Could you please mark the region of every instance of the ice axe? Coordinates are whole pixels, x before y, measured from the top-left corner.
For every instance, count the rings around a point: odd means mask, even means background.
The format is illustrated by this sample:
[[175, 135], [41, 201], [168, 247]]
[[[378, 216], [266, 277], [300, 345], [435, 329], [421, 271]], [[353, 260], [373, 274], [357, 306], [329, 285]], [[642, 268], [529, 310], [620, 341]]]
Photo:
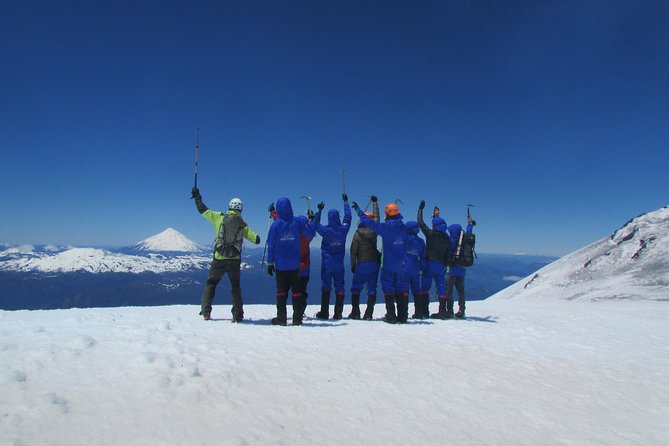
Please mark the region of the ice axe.
[[306, 195], [299, 198], [303, 199], [307, 200], [306, 201], [309, 213], [311, 213], [311, 207], [310, 203], [312, 198], [313, 197], [307, 196]]
[[395, 202], [396, 206], [398, 203], [402, 205], [404, 205], [404, 204], [401, 199], [397, 198], [396, 197]]
[[345, 189], [345, 173], [344, 175], [345, 170], [343, 169], [341, 169], [340, 172], [342, 180], [342, 193], [345, 194], [346, 194]]
[[467, 204], [467, 215], [469, 218], [470, 214], [470, 208], [475, 206], [472, 204]]
[[195, 153], [195, 159], [194, 180], [194, 187], [197, 188], [198, 167], [198, 159], [199, 139], [199, 128], [197, 128], [196, 140]]
[[364, 196], [370, 197], [366, 206], [363, 212], [367, 212], [368, 209], [370, 204], [372, 203], [371, 197], [373, 196], [371, 195], [366, 195]]

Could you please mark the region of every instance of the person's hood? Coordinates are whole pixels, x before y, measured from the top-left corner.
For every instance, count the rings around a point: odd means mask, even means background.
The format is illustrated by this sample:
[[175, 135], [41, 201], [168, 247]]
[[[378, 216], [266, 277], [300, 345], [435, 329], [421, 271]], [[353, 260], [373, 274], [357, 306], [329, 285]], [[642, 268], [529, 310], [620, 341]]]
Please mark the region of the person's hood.
[[291, 203], [289, 199], [285, 197], [281, 197], [276, 201], [275, 208], [280, 218], [284, 220], [291, 220], [293, 217], [293, 211]]
[[432, 220], [432, 226], [433, 230], [441, 232], [445, 234], [447, 233], [448, 227], [444, 219], [440, 217], [434, 217]]
[[341, 221], [339, 211], [335, 209], [332, 209], [328, 211], [328, 225], [331, 226], [341, 226]]
[[408, 235], [409, 234], [414, 235], [418, 235], [419, 230], [419, 226], [418, 222], [414, 221], [407, 221], [405, 223]]
[[460, 224], [453, 224], [448, 227], [448, 233], [449, 231], [451, 237], [454, 238], [458, 237], [462, 228]]
[[295, 220], [299, 221], [301, 223], [306, 224], [308, 223], [308, 219], [306, 216], [302, 215], [297, 215], [299, 216], [295, 217]]

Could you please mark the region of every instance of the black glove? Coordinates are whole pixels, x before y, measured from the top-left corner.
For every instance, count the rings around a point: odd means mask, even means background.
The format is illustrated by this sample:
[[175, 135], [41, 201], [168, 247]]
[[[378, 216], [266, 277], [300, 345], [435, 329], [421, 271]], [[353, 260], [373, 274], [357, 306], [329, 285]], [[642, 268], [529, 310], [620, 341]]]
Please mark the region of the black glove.
[[192, 193], [191, 197], [192, 199], [201, 198], [201, 195], [198, 188], [197, 187], [193, 187], [192, 189]]
[[307, 212], [307, 216], [309, 220], [313, 220], [314, 219], [314, 215], [313, 211], [309, 209]]
[[273, 213], [271, 212], [275, 211], [275, 206], [273, 201], [268, 207], [268, 212]]
[[260, 237], [257, 235], [256, 237], [255, 244], [260, 244]]
[[317, 207], [319, 211], [322, 211], [323, 210], [325, 206], [323, 202], [321, 201], [322, 202], [318, 203]]
[[351, 206], [352, 206], [353, 209], [357, 211], [359, 210], [359, 206], [357, 202], [353, 201]]
[[421, 210], [425, 208], [425, 201], [423, 200], [421, 200], [419, 205], [419, 209], [421, 209]]
[[273, 264], [269, 264], [271, 265], [268, 265], [267, 271], [270, 276], [273, 276], [275, 269]]
[[342, 196], [343, 201], [346, 202], [348, 201], [348, 197], [346, 193], [343, 193]]
[[370, 199], [372, 203], [373, 202], [374, 203], [378, 201], [378, 199], [375, 195], [371, 195]]

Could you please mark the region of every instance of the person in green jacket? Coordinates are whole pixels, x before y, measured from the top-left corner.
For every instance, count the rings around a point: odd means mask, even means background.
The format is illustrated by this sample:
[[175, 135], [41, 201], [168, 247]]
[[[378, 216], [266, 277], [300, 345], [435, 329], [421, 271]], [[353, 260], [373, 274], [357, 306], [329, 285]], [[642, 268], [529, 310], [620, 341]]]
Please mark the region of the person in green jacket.
[[241, 322], [244, 318], [242, 294], [240, 284], [241, 260], [240, 256], [243, 244], [242, 237], [256, 244], [260, 244], [260, 237], [250, 229], [241, 216], [243, 204], [240, 198], [234, 198], [230, 200], [227, 213], [212, 211], [202, 202], [202, 196], [196, 186], [192, 190], [192, 197], [195, 201], [198, 211], [208, 220], [212, 223], [217, 235], [213, 261], [210, 267], [201, 300], [201, 314], [206, 321], [211, 319], [212, 304], [216, 287], [224, 275], [228, 273], [231, 285], [232, 303], [232, 323]]

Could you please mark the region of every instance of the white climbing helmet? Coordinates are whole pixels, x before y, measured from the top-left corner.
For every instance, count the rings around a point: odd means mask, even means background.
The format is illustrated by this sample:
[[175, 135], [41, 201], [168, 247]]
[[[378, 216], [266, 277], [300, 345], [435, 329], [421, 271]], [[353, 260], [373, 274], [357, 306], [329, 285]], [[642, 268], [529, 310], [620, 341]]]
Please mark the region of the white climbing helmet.
[[241, 199], [237, 198], [232, 198], [229, 203], [229, 209], [232, 210], [236, 210], [240, 212], [243, 210], [243, 203]]

